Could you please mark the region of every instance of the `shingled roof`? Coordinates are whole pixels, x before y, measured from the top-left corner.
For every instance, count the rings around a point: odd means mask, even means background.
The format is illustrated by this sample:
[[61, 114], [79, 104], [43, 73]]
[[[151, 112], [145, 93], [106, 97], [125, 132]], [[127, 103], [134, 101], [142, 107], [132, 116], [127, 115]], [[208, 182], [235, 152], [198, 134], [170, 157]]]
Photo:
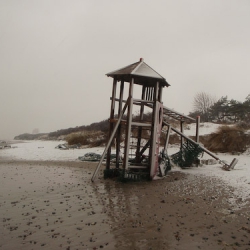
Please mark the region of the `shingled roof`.
[[126, 82], [130, 82], [133, 77], [134, 79], [134, 83], [138, 84], [143, 85], [151, 86], [156, 84], [158, 82], [162, 85], [167, 87], [170, 86], [164, 77], [163, 77], [153, 69], [145, 63], [143, 59], [141, 57], [140, 61], [137, 62], [117, 70], [111, 72], [106, 75], [113, 78], [116, 78], [119, 82], [119, 80], [123, 80]]

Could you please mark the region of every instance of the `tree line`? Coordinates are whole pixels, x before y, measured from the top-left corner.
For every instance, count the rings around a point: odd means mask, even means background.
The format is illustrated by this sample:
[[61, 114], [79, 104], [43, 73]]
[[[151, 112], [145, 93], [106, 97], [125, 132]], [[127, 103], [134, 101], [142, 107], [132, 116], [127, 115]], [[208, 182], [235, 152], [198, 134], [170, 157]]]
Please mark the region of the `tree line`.
[[202, 122], [213, 122], [230, 123], [241, 122], [250, 123], [250, 93], [245, 99], [245, 101], [241, 102], [233, 99], [229, 99], [226, 95], [217, 100], [212, 96], [204, 92], [200, 92], [195, 95], [193, 102], [193, 111], [189, 113], [189, 116], [194, 117], [200, 116]]

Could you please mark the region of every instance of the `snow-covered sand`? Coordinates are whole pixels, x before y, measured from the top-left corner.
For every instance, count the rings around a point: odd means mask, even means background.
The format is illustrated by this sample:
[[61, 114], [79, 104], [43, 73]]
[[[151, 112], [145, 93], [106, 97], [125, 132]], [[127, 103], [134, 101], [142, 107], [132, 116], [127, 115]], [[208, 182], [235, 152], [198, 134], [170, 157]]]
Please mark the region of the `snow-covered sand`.
[[[216, 131], [221, 125], [220, 124], [216, 124], [208, 122], [204, 123], [202, 123], [200, 124], [199, 133], [200, 135], [204, 135], [211, 134], [211, 133]], [[191, 123], [193, 124], [188, 124], [185, 129], [184, 133], [186, 134], [184, 135], [190, 136], [195, 135], [196, 127], [196, 123]]]
[[[11, 149], [0, 150], [0, 158], [6, 158], [20, 160], [54, 161], [78, 161], [78, 157], [83, 155], [88, 152], [94, 152], [100, 154], [105, 150], [101, 147], [78, 149], [61, 150], [54, 148], [59, 144], [65, 142], [59, 141], [28, 141], [24, 142], [18, 142], [16, 145], [14, 141]], [[250, 150], [242, 155], [216, 154], [220, 159], [229, 163], [235, 158], [237, 158], [238, 162], [233, 171], [225, 171], [221, 169], [222, 165], [218, 163], [214, 165], [204, 165], [201, 167], [194, 167], [186, 170], [178, 169], [173, 169], [173, 171], [178, 170], [189, 174], [210, 176], [218, 179], [225, 183], [225, 189], [227, 185], [234, 187], [236, 195], [244, 200], [250, 197]], [[217, 129], [219, 124], [205, 123], [200, 126], [200, 135], [209, 134]], [[195, 135], [195, 124], [191, 124], [184, 132], [187, 136]], [[169, 155], [179, 150], [178, 147], [170, 146], [168, 150]], [[211, 159], [211, 156], [204, 153], [203, 159]]]
[[100, 154], [103, 152], [103, 148], [98, 147], [96, 148], [90, 148], [76, 149], [62, 150], [54, 148], [60, 144], [66, 143], [63, 141], [25, 141], [11, 144], [12, 148], [0, 151], [0, 157], [5, 157], [12, 158], [18, 160], [25, 160], [48, 161], [73, 161], [77, 160], [79, 156], [83, 156], [86, 152], [95, 152]]

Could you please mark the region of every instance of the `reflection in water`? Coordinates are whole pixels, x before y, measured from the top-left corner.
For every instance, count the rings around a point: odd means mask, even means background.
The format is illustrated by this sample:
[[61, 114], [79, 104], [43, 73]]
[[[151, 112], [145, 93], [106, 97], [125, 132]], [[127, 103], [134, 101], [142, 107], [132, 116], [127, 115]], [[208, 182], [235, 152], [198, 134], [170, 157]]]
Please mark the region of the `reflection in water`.
[[147, 192], [154, 184], [153, 182], [131, 183], [121, 183], [110, 180], [107, 180], [102, 183], [100, 183], [96, 189], [97, 196], [103, 207], [103, 213], [107, 214], [110, 220], [111, 231], [116, 239], [115, 245], [117, 249], [167, 249], [167, 242], [166, 231], [165, 233], [161, 231], [162, 223], [162, 219], [157, 217], [153, 208], [157, 205], [152, 200], [148, 200]]

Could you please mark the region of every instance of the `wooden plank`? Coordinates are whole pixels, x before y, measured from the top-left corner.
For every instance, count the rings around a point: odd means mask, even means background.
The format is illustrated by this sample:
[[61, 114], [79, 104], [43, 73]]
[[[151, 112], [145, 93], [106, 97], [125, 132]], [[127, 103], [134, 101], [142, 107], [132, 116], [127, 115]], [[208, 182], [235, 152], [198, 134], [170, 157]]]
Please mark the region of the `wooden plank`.
[[159, 90], [158, 97], [158, 101], [162, 103], [162, 96], [163, 88], [161, 85]]
[[[115, 101], [116, 95], [117, 81], [115, 77], [113, 80], [113, 82], [112, 97], [111, 102], [110, 119], [110, 120], [114, 118], [115, 108]], [[106, 168], [107, 169], [111, 168], [110, 167], [110, 160], [111, 150], [111, 146], [107, 151]], [[114, 126], [111, 122], [109, 125], [109, 138], [111, 135], [113, 130], [113, 126]]]
[[[134, 104], [137, 105], [141, 105], [142, 103], [149, 104], [153, 104], [153, 101], [138, 99], [133, 99]], [[116, 98], [115, 97], [115, 101], [120, 102], [120, 99]], [[126, 100], [122, 100], [121, 99], [122, 103], [126, 103]], [[110, 100], [112, 100], [112, 97], [110, 97]]]
[[107, 151], [110, 147], [116, 132], [118, 128], [122, 117], [124, 113], [127, 108], [129, 100], [128, 98], [127, 102], [124, 107], [121, 114], [120, 115], [120, 116], [117, 123], [116, 124], [114, 128], [111, 136], [109, 140], [103, 153], [101, 158], [93, 175], [91, 179], [92, 183], [93, 182], [99, 170], [102, 163], [102, 161], [103, 161]]
[[171, 125], [169, 125], [168, 127], [167, 136], [166, 134], [166, 139], [164, 147], [164, 152], [167, 152], [167, 149], [169, 141], [171, 129]]
[[[163, 111], [164, 115], [170, 116], [171, 117], [177, 120], [181, 120], [183, 121], [187, 120], [190, 121], [194, 121], [196, 120], [190, 117], [180, 113], [176, 111], [170, 109], [165, 106], [162, 107], [164, 108]], [[149, 103], [149, 104], [146, 103], [145, 105], [150, 108], [153, 108], [153, 105]]]
[[133, 90], [134, 78], [132, 78], [130, 83], [129, 92], [128, 102], [127, 119], [127, 126], [126, 130], [125, 145], [124, 157], [123, 166], [124, 169], [127, 169], [128, 167], [129, 152], [131, 128], [132, 117], [133, 99]]
[[[141, 141], [142, 131], [142, 127], [138, 127], [138, 136], [137, 140], [136, 157], [136, 162], [140, 162], [141, 157], [140, 153]], [[140, 102], [141, 106], [140, 104], [140, 121], [144, 120], [143, 119], [144, 113], [144, 103], [142, 102]], [[145, 97], [145, 92], [146, 88], [144, 85], [142, 88], [141, 99], [141, 101], [144, 101]]]
[[[182, 119], [180, 122], [180, 129], [181, 133], [184, 133], [183, 124], [184, 123]], [[181, 140], [180, 145], [181, 143], [180, 148], [182, 149], [184, 141], [183, 138], [183, 136], [181, 136]]]
[[234, 169], [234, 168], [238, 161], [238, 159], [234, 158], [231, 163], [230, 165], [225, 164], [222, 168], [225, 170], [229, 171]]
[[171, 112], [171, 113], [176, 115], [178, 118], [179, 119], [186, 119], [190, 121], [195, 121], [195, 119], [193, 118], [180, 113], [172, 109], [168, 108], [165, 106], [164, 107], [164, 115], [166, 111], [167, 112]]
[[140, 155], [144, 155], [143, 154], [149, 146], [150, 145], [151, 137], [148, 141], [143, 147], [140, 152]]
[[[117, 130], [116, 141], [116, 168], [119, 168], [119, 161], [120, 153], [121, 133], [121, 126], [119, 126]], [[122, 104], [124, 88], [124, 80], [122, 80], [120, 86], [119, 104], [118, 109], [118, 117], [119, 117], [122, 111]]]
[[230, 165], [229, 166], [230, 169], [234, 169], [234, 168], [238, 161], [238, 159], [234, 158]]
[[[110, 119], [109, 122], [114, 123], [115, 123], [119, 120], [116, 118], [112, 119]], [[122, 124], [126, 125], [127, 121], [126, 120], [122, 120], [121, 119], [120, 124]]]
[[139, 106], [140, 105], [143, 103], [147, 104], [148, 102], [150, 104], [151, 103], [152, 105], [153, 101], [151, 101], [140, 99], [133, 99], [134, 104], [136, 104], [138, 101]]
[[149, 167], [145, 166], [141, 166], [131, 165], [127, 167], [129, 168], [127, 169], [146, 169]]
[[159, 166], [160, 174], [161, 177], [165, 176], [165, 168], [164, 164], [160, 164]]
[[199, 143], [199, 135], [200, 121], [200, 116], [197, 116], [196, 121], [196, 142]]
[[132, 122], [131, 124], [132, 126], [145, 127], [151, 127], [152, 125], [148, 123], [138, 122]]
[[157, 139], [157, 130], [159, 122], [158, 121], [158, 114], [159, 114], [158, 110], [159, 106], [159, 102], [156, 100], [158, 96], [159, 84], [159, 82], [157, 82], [154, 88], [154, 97], [153, 95], [154, 105], [152, 117], [153, 118], [152, 123], [152, 138], [151, 147], [150, 158], [151, 156], [150, 163], [151, 163], [150, 176], [152, 178], [152, 180], [155, 175], [156, 171], [156, 162], [158, 162], [158, 155], [156, 152], [158, 140]]

